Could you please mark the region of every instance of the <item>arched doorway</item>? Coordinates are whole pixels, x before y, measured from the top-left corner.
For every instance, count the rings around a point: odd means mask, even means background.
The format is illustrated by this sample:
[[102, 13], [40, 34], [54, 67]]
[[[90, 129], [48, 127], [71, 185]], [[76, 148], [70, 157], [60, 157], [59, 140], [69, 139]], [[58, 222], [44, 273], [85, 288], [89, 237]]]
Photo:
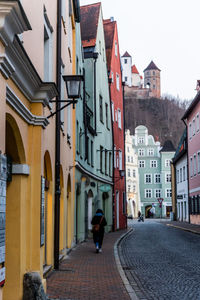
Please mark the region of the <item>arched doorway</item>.
[[45, 213], [44, 220], [45, 218], [44, 231], [44, 248], [43, 265], [49, 265], [52, 263], [53, 249], [52, 244], [53, 246], [53, 199], [52, 195], [53, 191], [52, 172], [52, 169], [50, 155], [48, 151], [46, 151], [44, 157], [44, 168], [45, 188]]
[[94, 214], [93, 203], [94, 205], [93, 200], [93, 194], [92, 190], [89, 190], [87, 197], [88, 207], [87, 216], [88, 214], [87, 230], [87, 231], [92, 229], [92, 225], [91, 224], [92, 218]]
[[151, 217], [150, 213], [151, 215], [150, 211], [152, 207], [152, 205], [149, 205], [145, 207], [145, 218], [150, 218]]
[[[5, 299], [12, 299], [14, 294], [17, 293], [22, 295], [22, 285], [21, 283], [26, 266], [26, 255], [23, 256], [20, 254], [25, 253], [24, 248], [27, 237], [26, 224], [27, 213], [28, 181], [28, 176], [24, 176], [23, 174], [12, 174], [12, 181], [7, 182], [6, 197], [6, 209], [5, 248], [6, 278], [6, 284], [4, 288], [4, 295]], [[5, 148], [6, 156], [10, 157], [13, 164], [26, 164], [26, 157], [24, 145], [18, 124], [10, 114], [6, 114], [6, 146]]]
[[68, 178], [67, 187], [67, 247], [70, 248], [71, 248], [72, 238], [72, 224], [73, 220], [72, 209], [72, 205], [71, 188], [71, 178], [69, 174]]

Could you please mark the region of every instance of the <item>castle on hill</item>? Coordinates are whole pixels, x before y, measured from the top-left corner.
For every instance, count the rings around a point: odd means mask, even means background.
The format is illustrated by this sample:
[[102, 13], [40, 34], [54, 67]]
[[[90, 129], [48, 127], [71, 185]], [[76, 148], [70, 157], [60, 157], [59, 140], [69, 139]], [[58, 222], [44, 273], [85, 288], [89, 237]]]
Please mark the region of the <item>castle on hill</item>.
[[139, 99], [144, 98], [142, 99], [149, 98], [160, 98], [161, 94], [160, 75], [161, 70], [157, 67], [153, 61], [150, 62], [150, 63], [144, 71], [144, 79], [143, 81], [143, 76], [140, 75], [138, 71], [136, 66], [132, 64], [132, 58], [130, 54], [126, 51], [122, 57], [121, 56], [122, 72], [122, 78], [125, 83], [126, 87], [126, 95], [131, 94], [135, 97]]

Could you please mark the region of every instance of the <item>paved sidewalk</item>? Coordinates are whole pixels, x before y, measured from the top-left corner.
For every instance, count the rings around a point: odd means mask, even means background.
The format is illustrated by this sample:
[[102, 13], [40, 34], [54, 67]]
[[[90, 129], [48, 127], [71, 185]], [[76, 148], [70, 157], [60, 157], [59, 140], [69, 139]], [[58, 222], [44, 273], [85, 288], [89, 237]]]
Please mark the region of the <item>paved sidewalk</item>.
[[102, 253], [96, 254], [93, 242], [94, 241], [90, 240], [77, 246], [69, 255], [66, 259], [61, 262], [60, 269], [59, 271], [52, 271], [47, 278], [47, 294], [50, 299], [59, 299], [66, 300], [64, 299], [76, 300], [80, 299], [95, 300], [111, 300], [115, 299], [126, 300], [130, 299], [116, 265], [114, 254], [114, 244], [120, 237], [122, 235], [127, 232], [126, 230], [106, 234], [104, 238], [103, 251]]
[[190, 224], [186, 222], [173, 221], [169, 221], [166, 225], [180, 229], [191, 232], [196, 234], [200, 234], [200, 225]]

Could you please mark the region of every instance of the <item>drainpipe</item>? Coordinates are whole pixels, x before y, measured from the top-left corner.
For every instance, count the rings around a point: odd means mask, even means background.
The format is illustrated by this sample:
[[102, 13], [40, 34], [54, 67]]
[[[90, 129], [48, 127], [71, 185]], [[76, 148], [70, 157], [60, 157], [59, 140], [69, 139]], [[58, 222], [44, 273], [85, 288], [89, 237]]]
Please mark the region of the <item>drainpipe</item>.
[[[60, 193], [61, 195], [60, 186], [60, 112], [59, 110], [57, 114], [56, 112], [56, 129], [55, 144], [56, 142], [55, 149], [55, 211], [54, 234], [54, 269], [58, 270], [59, 268], [59, 247], [60, 213]], [[58, 92], [58, 96], [56, 98], [56, 111], [60, 109], [60, 102], [57, 101], [60, 100], [61, 82], [61, 0], [57, 0], [57, 51], [56, 55], [57, 69], [56, 80]]]
[[94, 63], [94, 112], [95, 128], [95, 134], [97, 130], [96, 129], [96, 64], [98, 56], [98, 53], [93, 53]]
[[[127, 205], [126, 189], [126, 152], [125, 137], [125, 82], [122, 82], [123, 94], [123, 126], [124, 142], [124, 168], [125, 172], [124, 181], [125, 189], [125, 193], [126, 207]], [[127, 227], [127, 210], [126, 212], [126, 229]]]
[[189, 158], [188, 154], [189, 156], [188, 149], [188, 127], [184, 119], [182, 119], [183, 122], [186, 127], [187, 137], [186, 141], [187, 143], [186, 147], [187, 151], [187, 172], [188, 188], [188, 218], [190, 224], [190, 220], [191, 206], [191, 201], [189, 195]]

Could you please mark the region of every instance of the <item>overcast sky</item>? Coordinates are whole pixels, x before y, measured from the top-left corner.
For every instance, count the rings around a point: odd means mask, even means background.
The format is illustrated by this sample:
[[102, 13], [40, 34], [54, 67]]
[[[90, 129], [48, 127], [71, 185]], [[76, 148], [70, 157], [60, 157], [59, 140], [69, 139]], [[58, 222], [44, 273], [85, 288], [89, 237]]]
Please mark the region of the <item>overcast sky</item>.
[[[195, 95], [196, 80], [200, 78], [200, 43], [199, 34], [200, 20], [199, 16], [200, 12], [200, 0], [102, 0], [103, 15], [104, 19], [114, 17], [118, 24], [118, 30], [121, 56], [127, 50], [132, 57], [133, 64], [135, 64], [139, 72], [143, 75], [143, 71], [152, 59], [161, 71], [161, 94], [169, 94], [182, 99], [192, 99]], [[99, 2], [95, 0], [80, 0], [80, 5], [84, 5]]]

